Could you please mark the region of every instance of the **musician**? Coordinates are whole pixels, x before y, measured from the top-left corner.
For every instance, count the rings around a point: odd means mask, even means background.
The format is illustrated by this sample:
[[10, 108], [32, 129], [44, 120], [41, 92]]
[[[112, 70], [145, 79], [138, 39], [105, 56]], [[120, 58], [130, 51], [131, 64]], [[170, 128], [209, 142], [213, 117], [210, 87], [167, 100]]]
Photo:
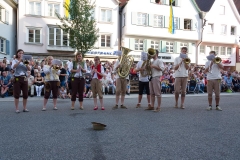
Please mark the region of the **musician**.
[[184, 58], [188, 58], [187, 57], [186, 53], [187, 55], [188, 48], [186, 47], [182, 47], [180, 56], [175, 58], [174, 62], [174, 66], [175, 74], [174, 72], [175, 82], [174, 86], [175, 94], [175, 108], [178, 108], [178, 102], [180, 91], [181, 89], [181, 104], [180, 108], [183, 109], [185, 109], [184, 104], [186, 93], [186, 89], [188, 77], [188, 70], [190, 66], [190, 64], [184, 63]]
[[139, 72], [139, 88], [138, 101], [138, 105], [137, 103], [136, 108], [140, 108], [141, 106], [141, 102], [144, 88], [146, 91], [148, 104], [148, 108], [151, 108], [150, 98], [149, 83], [148, 75], [147, 74], [143, 75], [142, 74], [146, 69], [146, 67], [141, 65], [143, 64], [143, 62], [147, 60], [147, 53], [143, 52], [142, 53], [142, 57], [141, 55], [142, 59], [141, 57], [142, 60], [139, 61], [136, 66], [135, 71], [138, 72]]
[[28, 86], [27, 71], [30, 71], [30, 67], [29, 66], [24, 64], [23, 62], [23, 58], [24, 52], [22, 49], [18, 49], [16, 53], [16, 57], [12, 62], [12, 66], [10, 67], [14, 70], [13, 87], [14, 101], [15, 103], [16, 113], [20, 113], [18, 106], [19, 106], [19, 97], [22, 90], [23, 96], [23, 112], [28, 112], [30, 111], [26, 108], [28, 96]]
[[82, 53], [78, 52], [75, 56], [75, 60], [70, 63], [69, 66], [69, 70], [71, 73], [71, 81], [72, 91], [71, 102], [72, 100], [71, 110], [74, 110], [75, 100], [76, 102], [76, 98], [77, 92], [79, 97], [78, 96], [80, 107], [79, 107], [82, 111], [83, 109], [83, 94], [85, 86], [85, 75], [87, 68], [86, 62], [83, 60]]
[[100, 58], [97, 56], [95, 57], [94, 58], [95, 64], [91, 67], [92, 69], [91, 73], [92, 75], [91, 87], [94, 101], [94, 110], [97, 110], [98, 109], [97, 102], [97, 94], [98, 94], [101, 107], [101, 110], [105, 110], [104, 106], [103, 105], [103, 99], [102, 88], [102, 84], [101, 80], [104, 75], [105, 77], [104, 72], [104, 68], [101, 64], [100, 62]]
[[[159, 59], [158, 58], [159, 51], [157, 50], [156, 49], [156, 53], [154, 57], [153, 56], [153, 61], [151, 63], [150, 68], [151, 66], [152, 75], [151, 75], [149, 84], [151, 99], [151, 106], [150, 106], [145, 110], [153, 110], [156, 112], [158, 112], [160, 111], [161, 101], [161, 85], [160, 78], [162, 75], [162, 73], [165, 69], [163, 61]], [[156, 96], [157, 98], [157, 104], [158, 104], [156, 109], [154, 110], [155, 99]]]
[[[209, 107], [207, 109], [208, 111], [212, 110], [212, 99], [213, 89], [215, 94], [216, 110], [221, 111], [223, 110], [219, 107], [220, 96], [220, 92], [221, 76], [220, 70], [224, 68], [225, 67], [221, 64], [223, 63], [214, 63], [213, 60], [208, 60], [205, 65], [205, 72], [207, 75], [207, 87], [208, 97]], [[210, 55], [216, 56], [216, 52], [214, 51], [210, 51]]]
[[120, 77], [118, 73], [118, 69], [123, 66], [122, 65], [121, 63], [120, 65], [120, 61], [122, 54], [122, 52], [120, 51], [118, 52], [117, 53], [118, 57], [119, 56], [117, 60], [114, 65], [113, 69], [116, 74], [115, 79], [116, 77], [116, 105], [111, 109], [118, 109], [118, 105], [120, 96], [121, 93], [121, 104], [120, 108], [124, 109], [128, 109], [127, 108], [124, 104], [124, 101], [127, 88], [127, 81], [129, 78], [129, 74], [127, 77], [123, 78]]
[[45, 84], [44, 88], [45, 92], [44, 97], [44, 102], [42, 111], [46, 111], [46, 105], [50, 96], [50, 95], [52, 91], [53, 99], [53, 105], [54, 105], [53, 109], [55, 110], [59, 109], [56, 107], [57, 101], [58, 91], [60, 84], [59, 78], [60, 70], [55, 68], [55, 66], [58, 64], [53, 64], [53, 58], [52, 56], [48, 56], [46, 59], [46, 64], [45, 66], [44, 64], [43, 71], [45, 74]]

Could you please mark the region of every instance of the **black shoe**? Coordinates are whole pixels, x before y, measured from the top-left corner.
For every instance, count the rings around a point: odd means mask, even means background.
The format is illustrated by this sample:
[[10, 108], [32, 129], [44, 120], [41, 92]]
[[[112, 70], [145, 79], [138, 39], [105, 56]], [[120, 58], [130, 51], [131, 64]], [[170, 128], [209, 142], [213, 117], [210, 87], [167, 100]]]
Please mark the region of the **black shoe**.
[[29, 112], [29, 110], [27, 109], [23, 109], [23, 112]]
[[3, 99], [5, 97], [3, 93], [1, 96]]

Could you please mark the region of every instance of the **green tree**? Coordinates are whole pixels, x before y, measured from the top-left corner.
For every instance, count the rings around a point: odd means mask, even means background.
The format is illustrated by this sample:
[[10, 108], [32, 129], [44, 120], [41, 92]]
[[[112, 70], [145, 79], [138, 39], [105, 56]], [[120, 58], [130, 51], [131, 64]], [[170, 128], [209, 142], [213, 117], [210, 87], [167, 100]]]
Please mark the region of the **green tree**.
[[68, 37], [69, 44], [72, 48], [83, 53], [83, 55], [90, 50], [94, 48], [94, 45], [98, 38], [98, 29], [96, 29], [96, 22], [93, 16], [93, 12], [95, 7], [94, 3], [92, 3], [88, 0], [70, 0], [70, 4], [64, 3], [64, 7], [67, 13], [68, 11], [69, 15], [65, 15], [61, 18], [58, 14], [57, 16], [60, 20], [62, 24], [58, 25], [65, 33], [69, 33], [69, 39]]

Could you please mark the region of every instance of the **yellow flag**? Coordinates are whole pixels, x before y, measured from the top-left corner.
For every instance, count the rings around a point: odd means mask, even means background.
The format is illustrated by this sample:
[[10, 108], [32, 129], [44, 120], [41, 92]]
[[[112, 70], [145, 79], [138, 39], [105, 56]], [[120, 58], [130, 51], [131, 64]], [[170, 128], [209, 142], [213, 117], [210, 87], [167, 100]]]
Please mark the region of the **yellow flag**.
[[[67, 9], [65, 7], [65, 16], [68, 17], [69, 17], [69, 13]], [[70, 0], [65, 0], [65, 3], [68, 7], [70, 4]]]

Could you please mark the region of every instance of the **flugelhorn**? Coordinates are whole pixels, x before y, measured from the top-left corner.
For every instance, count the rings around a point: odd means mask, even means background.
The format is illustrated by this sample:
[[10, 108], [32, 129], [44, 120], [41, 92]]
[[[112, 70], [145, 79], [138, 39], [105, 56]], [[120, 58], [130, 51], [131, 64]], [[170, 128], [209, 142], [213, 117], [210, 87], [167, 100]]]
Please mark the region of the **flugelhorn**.
[[60, 66], [62, 62], [60, 60], [56, 59], [55, 58], [52, 62], [53, 66], [53, 69], [57, 71], [60, 69]]
[[141, 68], [145, 68], [145, 71], [142, 71], [140, 72], [142, 77], [150, 76], [152, 75], [152, 71], [150, 66], [151, 64], [151, 58], [153, 58], [156, 54], [156, 50], [152, 48], [149, 48], [148, 51], [147, 57], [148, 55], [148, 57], [146, 61], [144, 61], [141, 67]]
[[128, 48], [122, 47], [121, 46], [122, 50], [122, 53], [120, 61], [120, 66], [117, 71], [117, 72], [119, 76], [119, 77], [124, 78], [128, 76], [132, 65], [134, 61], [134, 58], [130, 55], [128, 55], [132, 50]]

